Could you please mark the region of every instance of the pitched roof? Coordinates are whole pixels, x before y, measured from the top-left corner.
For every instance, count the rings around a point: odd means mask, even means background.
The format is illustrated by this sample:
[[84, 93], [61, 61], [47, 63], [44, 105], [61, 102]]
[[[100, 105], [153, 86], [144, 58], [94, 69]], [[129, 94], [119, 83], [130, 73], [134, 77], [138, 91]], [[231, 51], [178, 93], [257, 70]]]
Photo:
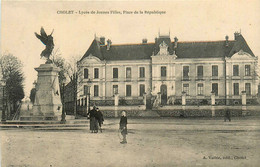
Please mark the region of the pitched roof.
[[207, 41], [205, 42], [179, 42], [177, 47], [176, 50], [176, 54], [178, 58], [217, 58], [226, 56], [230, 51], [232, 48], [234, 44], [234, 41], [230, 41], [228, 42], [228, 46], [226, 46], [226, 41]]
[[91, 44], [90, 46], [84, 55], [81, 59], [80, 61], [83, 60], [83, 59], [91, 54], [96, 57], [97, 57], [102, 60], [103, 60], [103, 56], [100, 51], [100, 42], [98, 40], [94, 39]]
[[236, 38], [236, 40], [228, 40], [228, 47], [225, 40], [219, 41], [206, 41], [184, 42], [177, 42], [177, 48], [174, 48], [174, 42], [171, 42], [169, 37], [160, 37], [156, 39], [155, 43], [137, 44], [131, 44], [111, 45], [108, 51], [107, 49], [107, 45], [100, 45], [100, 41], [95, 38], [87, 51], [81, 59], [82, 60], [91, 54], [97, 57], [102, 60], [136, 60], [151, 59], [151, 57], [154, 53], [156, 55], [159, 51], [159, 45], [164, 41], [168, 46], [168, 50], [171, 55], [175, 51], [178, 58], [219, 58], [228, 57], [232, 56], [235, 52], [242, 50], [254, 56], [255, 56], [247, 44], [245, 40], [240, 33]]
[[244, 50], [242, 51], [246, 52], [255, 57], [255, 56], [252, 51], [249, 47], [243, 36], [241, 34], [237, 34], [235, 38], [236, 38], [236, 41], [233, 47], [228, 56], [229, 57], [230, 57], [235, 53], [241, 50]]
[[154, 44], [134, 44], [130, 45], [112, 45], [108, 51], [106, 46], [102, 46], [101, 48], [101, 52], [104, 57], [105, 60], [134, 60], [149, 59], [152, 54], [154, 46]]

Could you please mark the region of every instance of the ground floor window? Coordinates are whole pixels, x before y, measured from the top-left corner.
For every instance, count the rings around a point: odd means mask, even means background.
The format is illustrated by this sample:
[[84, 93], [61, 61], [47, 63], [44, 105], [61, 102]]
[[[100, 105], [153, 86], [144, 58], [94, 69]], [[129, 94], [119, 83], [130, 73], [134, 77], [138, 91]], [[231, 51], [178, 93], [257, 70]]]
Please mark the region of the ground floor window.
[[235, 95], [239, 95], [239, 83], [233, 83], [233, 94]]
[[212, 92], [214, 92], [217, 97], [218, 95], [218, 83], [213, 83], [212, 86]]
[[139, 96], [143, 96], [143, 95], [145, 92], [145, 85], [144, 84], [140, 84], [139, 89], [140, 87], [139, 92]]
[[126, 96], [129, 96], [127, 97], [131, 96], [131, 85], [126, 85]]
[[98, 85], [94, 85], [94, 94], [95, 98], [97, 96], [99, 96], [99, 86]]
[[113, 95], [118, 94], [118, 85], [113, 85]]
[[84, 95], [88, 95], [89, 91], [89, 86], [85, 85], [84, 86]]
[[251, 95], [251, 84], [249, 83], [245, 83], [245, 87], [246, 95]]
[[197, 94], [199, 95], [203, 95], [204, 91], [203, 93], [203, 83], [199, 83], [197, 86]]
[[183, 92], [187, 93], [185, 94], [188, 95], [189, 95], [189, 84], [183, 84]]

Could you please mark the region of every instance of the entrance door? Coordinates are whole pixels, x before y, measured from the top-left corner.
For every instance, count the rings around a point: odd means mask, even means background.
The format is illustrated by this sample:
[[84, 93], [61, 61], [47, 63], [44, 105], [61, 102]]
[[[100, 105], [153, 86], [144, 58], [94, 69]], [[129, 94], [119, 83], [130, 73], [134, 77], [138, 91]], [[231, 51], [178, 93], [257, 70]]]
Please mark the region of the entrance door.
[[161, 85], [160, 92], [161, 90], [161, 103], [162, 105], [167, 104], [167, 86], [165, 85]]

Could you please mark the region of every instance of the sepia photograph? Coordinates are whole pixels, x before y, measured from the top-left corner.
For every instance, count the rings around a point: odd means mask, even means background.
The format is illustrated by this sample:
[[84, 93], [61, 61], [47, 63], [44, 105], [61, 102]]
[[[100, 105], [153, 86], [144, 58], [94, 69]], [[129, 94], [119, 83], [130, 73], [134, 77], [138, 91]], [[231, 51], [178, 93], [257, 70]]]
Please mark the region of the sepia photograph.
[[260, 163], [260, 103], [259, 62], [260, 46], [260, 0], [158, 0], [154, 1], [106, 0], [93, 1], [89, 0], [39, 0], [35, 1], [25, 0], [1, 0], [0, 5], [0, 159], [0, 167], [190, 167], [220, 167], [224, 166], [237, 167], [257, 167]]

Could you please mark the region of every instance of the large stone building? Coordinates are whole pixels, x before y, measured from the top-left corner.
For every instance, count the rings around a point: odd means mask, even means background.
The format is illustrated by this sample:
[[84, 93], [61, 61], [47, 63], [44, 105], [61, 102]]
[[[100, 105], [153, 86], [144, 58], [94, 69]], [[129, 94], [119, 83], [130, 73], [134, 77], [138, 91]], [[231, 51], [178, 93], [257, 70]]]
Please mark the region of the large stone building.
[[89, 91], [91, 100], [102, 101], [114, 100], [114, 94], [119, 94], [119, 98], [128, 101], [137, 101], [143, 99], [144, 92], [152, 99], [152, 103], [156, 101], [163, 105], [176, 105], [182, 103], [181, 99], [185, 94], [186, 100], [186, 104], [209, 104], [211, 99], [212, 94], [215, 94], [216, 104], [225, 104], [230, 105], [242, 103], [242, 93], [246, 94], [247, 102], [252, 104], [256, 101], [258, 89], [258, 77], [256, 73], [256, 69], [258, 60], [249, 47], [243, 36], [239, 33], [234, 33], [234, 40], [229, 40], [227, 35], [224, 40], [214, 41], [205, 41], [181, 42], [175, 37], [172, 42], [169, 35], [159, 35], [154, 42], [148, 43], [146, 39], [139, 43], [135, 44], [112, 44], [111, 40], [107, 40], [107, 45], [104, 37], [94, 39], [87, 51], [78, 63], [79, 74], [78, 99], [85, 98]]

